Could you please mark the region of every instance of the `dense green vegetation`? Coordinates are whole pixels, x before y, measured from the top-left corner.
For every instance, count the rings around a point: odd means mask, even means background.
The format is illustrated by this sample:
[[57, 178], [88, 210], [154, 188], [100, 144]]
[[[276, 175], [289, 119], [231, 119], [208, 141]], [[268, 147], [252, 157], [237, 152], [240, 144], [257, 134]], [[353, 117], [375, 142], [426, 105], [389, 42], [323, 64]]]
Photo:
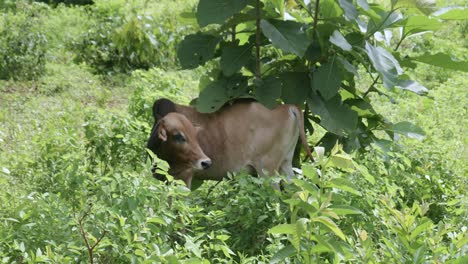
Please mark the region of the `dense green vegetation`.
[[[200, 29], [189, 13], [196, 9], [198, 1], [95, 0], [93, 5], [80, 5], [92, 1], [1, 1], [0, 24], [0, 187], [0, 262], [5, 263], [89, 263], [91, 259], [99, 263], [466, 263], [468, 259], [467, 137], [468, 75], [464, 69], [458, 71], [420, 63], [414, 68], [404, 68], [408, 79], [415, 79], [429, 91], [424, 97], [403, 89], [384, 89], [381, 83], [376, 88], [386, 92], [369, 94], [369, 101], [375, 112], [383, 115], [382, 121], [391, 124], [407, 121], [422, 128], [425, 135], [398, 136], [379, 131], [372, 132], [381, 140], [371, 142], [359, 150], [350, 151], [346, 144], [327, 145], [324, 156], [316, 152], [317, 162], [302, 164], [302, 174], [280, 192], [270, 182], [280, 180], [281, 176], [265, 179], [238, 174], [220, 183], [207, 182], [192, 192], [177, 180], [165, 185], [151, 177], [151, 162], [144, 147], [152, 125], [151, 106], [155, 98], [168, 97], [180, 103], [189, 103], [220, 69], [227, 70], [219, 61], [208, 61], [201, 67], [183, 70], [177, 59], [177, 46], [187, 34], [195, 34]], [[456, 62], [468, 61], [468, 20], [446, 20], [438, 31], [414, 36], [401, 43], [399, 50], [403, 57], [415, 58], [426, 54], [448, 53]], [[362, 65], [357, 70], [361, 77], [355, 84], [358, 91], [365, 92], [373, 80], [366, 77], [366, 69]], [[314, 133], [308, 141], [315, 145], [327, 132], [314, 115]], [[437, 8], [465, 2], [438, 0]], [[267, 47], [263, 55], [281, 58], [275, 50]], [[344, 98], [350, 95], [341, 89], [339, 94]], [[287, 8], [293, 8], [293, 1], [287, 1]], [[276, 5], [282, 1], [263, 1]], [[201, 29], [216, 31], [216, 26]]]

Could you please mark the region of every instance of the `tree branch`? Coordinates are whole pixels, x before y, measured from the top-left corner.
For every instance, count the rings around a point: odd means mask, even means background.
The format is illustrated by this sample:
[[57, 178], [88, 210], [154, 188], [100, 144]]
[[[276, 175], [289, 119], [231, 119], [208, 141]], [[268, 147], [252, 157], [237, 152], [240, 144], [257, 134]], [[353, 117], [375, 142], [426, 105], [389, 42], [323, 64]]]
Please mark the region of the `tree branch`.
[[80, 228], [80, 232], [85, 242], [86, 247], [87, 249], [91, 264], [94, 264], [94, 255], [93, 257], [95, 247], [98, 245], [105, 236], [107, 232], [107, 230], [104, 230], [102, 234], [98, 240], [91, 246], [89, 242], [88, 235], [87, 237], [86, 232], [83, 226], [83, 222], [85, 218], [89, 215], [89, 212], [86, 212], [78, 221], [79, 226]]

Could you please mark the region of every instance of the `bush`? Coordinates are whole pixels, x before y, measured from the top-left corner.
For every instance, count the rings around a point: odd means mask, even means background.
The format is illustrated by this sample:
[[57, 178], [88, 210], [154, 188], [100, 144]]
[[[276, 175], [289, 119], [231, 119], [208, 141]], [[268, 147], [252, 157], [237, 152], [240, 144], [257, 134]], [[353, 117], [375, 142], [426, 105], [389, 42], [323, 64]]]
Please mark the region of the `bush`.
[[157, 15], [157, 19], [151, 14], [146, 14], [138, 13], [133, 10], [129, 11], [117, 6], [101, 6], [93, 8], [91, 17], [95, 20], [95, 24], [83, 35], [81, 39], [74, 44], [77, 62], [85, 62], [91, 65], [98, 73], [129, 72], [136, 69], [148, 69], [155, 66], [166, 68], [172, 68], [176, 66], [176, 46], [184, 34], [188, 32], [188, 27], [179, 25], [177, 18], [173, 13], [168, 13]]
[[46, 48], [47, 40], [45, 36], [40, 30], [40, 13], [43, 6], [35, 4], [31, 5], [25, 5], [22, 9], [18, 9], [15, 13], [11, 11], [5, 14], [0, 19], [0, 79], [28, 80], [32, 80], [36, 79], [44, 73], [46, 60]]

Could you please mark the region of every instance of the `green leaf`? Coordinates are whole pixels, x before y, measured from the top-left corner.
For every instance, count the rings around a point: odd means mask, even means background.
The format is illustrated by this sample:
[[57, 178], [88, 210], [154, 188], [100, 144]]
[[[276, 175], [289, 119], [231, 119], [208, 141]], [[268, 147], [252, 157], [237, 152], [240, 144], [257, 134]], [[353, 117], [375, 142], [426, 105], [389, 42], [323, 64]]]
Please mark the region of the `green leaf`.
[[325, 216], [320, 216], [310, 219], [314, 222], [318, 222], [323, 224], [332, 231], [340, 238], [345, 241], [346, 241], [346, 237], [342, 231], [336, 224], [333, 220]]
[[364, 215], [364, 213], [356, 208], [346, 205], [333, 205], [328, 208], [338, 215], [356, 215], [360, 214]]
[[280, 224], [269, 229], [268, 232], [268, 233], [273, 234], [289, 234], [291, 235], [296, 233], [296, 225], [294, 224]]
[[288, 72], [282, 73], [279, 77], [281, 82], [282, 88], [282, 98], [285, 103], [291, 104], [295, 104], [300, 105], [304, 102], [310, 89], [309, 85], [310, 81], [307, 73], [303, 72]]
[[225, 76], [230, 76], [239, 71], [243, 66], [247, 64], [251, 56], [252, 47], [248, 44], [240, 46], [234, 43], [230, 43], [221, 49], [222, 51], [220, 63], [222, 71]]
[[382, 47], [376, 47], [372, 45], [366, 41], [365, 48], [369, 58], [371, 60], [372, 64], [376, 70], [380, 73], [383, 79], [384, 86], [389, 89], [393, 88], [398, 82], [398, 77], [403, 71], [400, 66], [397, 60], [393, 57], [394, 56]]
[[397, 85], [396, 87], [401, 89], [410, 91], [420, 95], [429, 93], [428, 92], [428, 89], [417, 82], [412, 80], [400, 80]]
[[445, 7], [432, 14], [438, 17], [439, 19], [448, 20], [467, 20], [468, 18], [468, 8], [464, 7]]
[[342, 49], [346, 51], [350, 51], [352, 48], [352, 47], [344, 37], [338, 30], [335, 30], [329, 40], [331, 40], [329, 41]]
[[415, 138], [419, 140], [423, 139], [425, 135], [425, 132], [418, 126], [407, 121], [405, 121], [394, 124], [387, 128], [385, 130], [404, 135], [411, 138]]
[[369, 10], [369, 8], [370, 8], [368, 3], [367, 0], [357, 0], [357, 2], [360, 7], [365, 10]]
[[427, 53], [425, 55], [410, 58], [410, 60], [424, 63], [448, 69], [456, 70], [461, 71], [468, 72], [468, 61], [457, 61], [452, 59], [448, 54], [442, 53], [437, 53], [432, 55]]
[[196, 256], [199, 258], [201, 258], [201, 252], [199, 248], [199, 246], [194, 243], [193, 242], [190, 237], [186, 236], [185, 235], [185, 239], [186, 241], [184, 247], [194, 254]]
[[341, 190], [347, 192], [360, 196], [361, 196], [361, 194], [353, 184], [349, 181], [343, 178], [336, 178], [332, 179], [328, 182], [326, 184], [327, 187], [333, 187]]
[[336, 0], [323, 0], [321, 1], [320, 2], [320, 14], [321, 12], [320, 18], [323, 19], [335, 18], [340, 17], [343, 13], [343, 11], [339, 4], [338, 4]]
[[341, 85], [341, 82], [343, 78], [343, 75], [336, 59], [332, 59], [332, 60], [326, 63], [320, 67], [317, 71], [313, 73], [313, 89], [319, 91], [322, 97], [326, 100], [328, 100], [336, 95]]
[[375, 184], [375, 180], [374, 176], [370, 174], [367, 168], [363, 165], [356, 163], [358, 162], [352, 162], [354, 163], [354, 167], [363, 175], [366, 180], [372, 184]]
[[403, 35], [405, 36], [409, 36], [417, 34], [423, 32], [431, 31], [435, 31], [441, 28], [444, 25], [438, 19], [430, 18], [426, 16], [412, 16], [396, 24], [403, 27]]
[[308, 38], [306, 32], [307, 27], [303, 24], [291, 21], [283, 21], [273, 20], [269, 21], [265, 20], [261, 20], [260, 25], [263, 33], [271, 42], [274, 46], [281, 49], [286, 52], [292, 53], [300, 57], [303, 57], [308, 47], [311, 42]]
[[336, 154], [330, 157], [330, 159], [331, 163], [336, 167], [345, 171], [349, 172], [353, 172], [355, 169], [352, 158], [346, 155], [340, 154]]
[[255, 97], [258, 101], [264, 105], [269, 108], [273, 108], [278, 105], [277, 99], [281, 98], [282, 85], [280, 79], [276, 76], [267, 76], [260, 85], [255, 87]]
[[214, 36], [201, 33], [197, 33], [195, 34], [187, 35], [181, 43], [180, 43], [177, 51], [177, 55], [181, 65], [185, 69], [194, 68], [200, 65], [202, 65], [207, 61], [214, 57], [214, 52], [219, 40], [218, 38]]
[[436, 1], [434, 0], [398, 0], [395, 5], [394, 8], [414, 8], [418, 10], [427, 15], [431, 14], [435, 9], [436, 7]]
[[198, 4], [196, 16], [200, 27], [204, 27], [210, 24], [223, 24], [226, 19], [239, 12], [247, 5], [248, 1], [246, 0], [200, 0]]
[[329, 132], [339, 135], [344, 136], [348, 133], [353, 132], [357, 126], [358, 116], [356, 112], [350, 109], [346, 106], [342, 104], [340, 95], [339, 94], [327, 101], [324, 100], [319, 96], [315, 94], [307, 100], [309, 108], [312, 112], [320, 117], [320, 125], [324, 127]]
[[196, 107], [199, 112], [204, 113], [210, 113], [216, 111], [229, 101], [239, 97], [247, 94], [247, 77], [239, 75], [235, 75], [228, 78], [223, 78], [214, 81], [208, 84], [200, 93], [199, 97], [196, 102]]
[[296, 252], [295, 248], [291, 245], [287, 245], [274, 254], [272, 258], [271, 258], [269, 263], [272, 264], [281, 263], [285, 263], [285, 259], [293, 256]]
[[341, 7], [344, 11], [344, 15], [346, 20], [349, 21], [355, 20], [358, 16], [359, 13], [358, 12], [357, 8], [356, 8], [351, 0], [338, 0], [338, 2]]

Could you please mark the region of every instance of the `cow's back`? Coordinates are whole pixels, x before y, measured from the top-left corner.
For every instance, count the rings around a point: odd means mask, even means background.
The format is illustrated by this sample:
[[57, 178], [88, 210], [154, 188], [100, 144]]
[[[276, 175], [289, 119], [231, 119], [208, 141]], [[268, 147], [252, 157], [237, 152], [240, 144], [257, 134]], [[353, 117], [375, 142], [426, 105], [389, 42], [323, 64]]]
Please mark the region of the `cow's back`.
[[198, 138], [203, 151], [212, 159], [213, 164], [210, 169], [197, 173], [196, 177], [202, 179], [220, 179], [225, 176], [227, 172], [235, 172], [252, 167], [259, 173], [264, 169], [271, 173], [277, 170], [285, 159], [292, 159], [292, 152], [297, 142], [298, 132], [297, 120], [292, 110], [296, 106], [290, 105], [283, 105], [271, 110], [256, 102], [249, 102], [241, 101], [228, 106], [213, 114], [196, 114], [187, 110], [189, 119], [196, 125], [202, 126]]

